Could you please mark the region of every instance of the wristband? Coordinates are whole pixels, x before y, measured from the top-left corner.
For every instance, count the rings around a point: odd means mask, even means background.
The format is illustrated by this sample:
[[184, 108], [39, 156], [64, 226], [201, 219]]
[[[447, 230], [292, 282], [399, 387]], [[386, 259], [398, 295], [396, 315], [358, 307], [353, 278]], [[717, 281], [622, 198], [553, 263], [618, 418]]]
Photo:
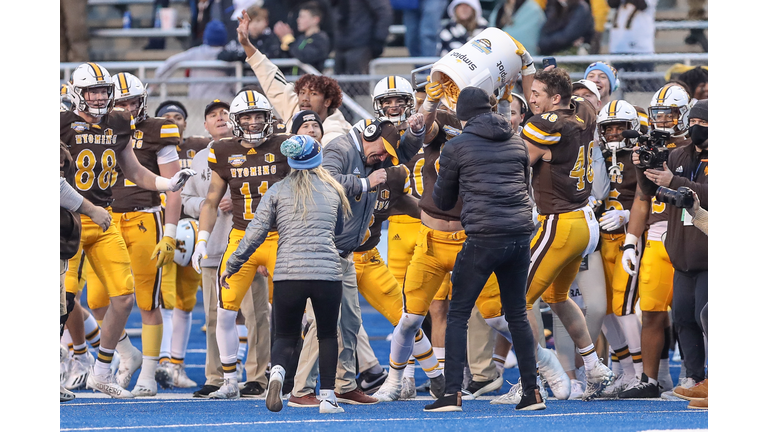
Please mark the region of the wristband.
[[638, 239], [638, 237], [630, 233], [627, 233], [626, 235], [624, 244], [625, 246], [630, 244], [634, 247], [637, 243]]
[[626, 244], [620, 247], [621, 252], [622, 251], [626, 251], [628, 249], [636, 249], [636, 248], [635, 244]]
[[174, 224], [166, 223], [163, 230], [164, 236], [173, 238], [174, 240], [176, 237], [177, 225]]
[[171, 187], [170, 179], [161, 176], [157, 176], [155, 179], [155, 184], [156, 190], [159, 192], [163, 192], [168, 191], [172, 188]]
[[198, 232], [198, 239], [197, 243], [198, 243], [205, 240], [206, 244], [210, 236], [210, 233], [207, 231], [202, 230]]
[[428, 98], [427, 99], [423, 104], [422, 107], [423, 108], [425, 112], [430, 113], [435, 112], [437, 108], [439, 101], [433, 101]]
[[411, 133], [415, 136], [420, 136], [424, 134], [426, 130], [426, 123], [418, 132], [413, 130], [412, 126], [411, 129], [410, 127]]

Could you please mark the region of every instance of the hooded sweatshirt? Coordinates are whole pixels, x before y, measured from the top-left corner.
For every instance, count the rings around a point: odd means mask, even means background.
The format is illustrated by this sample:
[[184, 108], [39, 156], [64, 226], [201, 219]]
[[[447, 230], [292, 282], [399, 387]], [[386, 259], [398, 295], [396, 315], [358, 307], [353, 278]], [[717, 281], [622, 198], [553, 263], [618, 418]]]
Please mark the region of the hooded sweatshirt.
[[527, 147], [521, 138], [514, 134], [508, 122], [498, 114], [487, 112], [469, 119], [460, 135], [447, 142], [440, 156], [438, 177], [432, 196], [436, 206], [443, 210], [449, 210], [455, 206], [459, 195], [463, 201], [461, 216], [462, 225], [468, 235], [496, 236], [501, 235], [531, 235], [534, 227], [530, 217], [532, 210], [528, 193], [528, 169], [529, 157]]

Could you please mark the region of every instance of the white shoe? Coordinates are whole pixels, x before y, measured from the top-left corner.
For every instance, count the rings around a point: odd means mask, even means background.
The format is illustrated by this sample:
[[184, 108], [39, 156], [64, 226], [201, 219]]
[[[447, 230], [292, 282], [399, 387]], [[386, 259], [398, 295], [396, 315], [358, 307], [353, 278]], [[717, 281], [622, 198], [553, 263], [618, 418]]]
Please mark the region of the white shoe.
[[128, 355], [121, 357], [121, 359], [118, 370], [115, 377], [117, 385], [125, 389], [130, 383], [133, 375], [141, 366], [143, 357], [141, 351], [131, 345]]
[[387, 379], [382, 386], [371, 396], [382, 402], [389, 402], [399, 400], [402, 388], [402, 380], [399, 378], [394, 378], [392, 374], [390, 374]]
[[73, 390], [81, 388], [86, 384], [90, 368], [93, 367], [87, 356], [84, 358], [78, 357], [74, 357], [69, 360], [69, 367], [64, 384], [65, 389], [69, 390]]
[[510, 349], [506, 357], [505, 363], [504, 364], [504, 368], [507, 369], [513, 368], [517, 366], [518, 364], [518, 360], [514, 351]]
[[266, 406], [270, 411], [275, 412], [281, 411], [283, 407], [282, 392], [282, 386], [284, 381], [285, 371], [283, 367], [279, 365], [274, 365], [270, 371], [270, 376], [266, 393]]
[[66, 389], [61, 385], [60, 386], [60, 402], [67, 402], [75, 399], [75, 394]]
[[[512, 386], [509, 392], [492, 400], [489, 404], [503, 404], [516, 405], [520, 403], [523, 394], [521, 380], [518, 378], [518, 382]], [[547, 393], [543, 386], [541, 379], [537, 376], [537, 383], [539, 387], [539, 391], [542, 399], [546, 401], [547, 397]]]
[[[680, 398], [674, 394], [674, 389], [670, 389], [661, 393], [661, 398], [667, 400], [680, 401], [685, 399]], [[694, 387], [696, 383], [693, 379], [682, 376], [679, 380], [678, 386], [685, 388], [689, 388]]]
[[172, 365], [170, 361], [164, 361], [166, 362], [159, 363], [156, 368], [154, 377], [156, 382], [164, 389], [169, 389], [173, 386], [174, 382], [173, 377]]
[[556, 355], [552, 350], [541, 348], [538, 351], [538, 367], [543, 380], [546, 380], [555, 397], [560, 400], [568, 400], [571, 388], [570, 379], [565, 372]]
[[578, 400], [582, 399], [584, 391], [586, 387], [585, 383], [577, 379], [571, 379], [571, 392], [568, 400]]
[[575, 370], [576, 379], [586, 385], [586, 377], [585, 366], [581, 366]]
[[60, 344], [60, 384], [62, 387], [68, 377], [69, 361], [70, 361], [69, 356], [68, 349]]
[[615, 381], [615, 376], [611, 370], [600, 361], [599, 360], [594, 368], [586, 371], [587, 382], [587, 386], [582, 399], [586, 401], [600, 396], [604, 389]]
[[414, 399], [416, 396], [416, 392], [415, 379], [413, 378], [403, 377], [402, 382], [402, 388], [400, 394], [400, 400]]
[[114, 398], [126, 399], [135, 397], [132, 393], [117, 384], [113, 375], [100, 376], [93, 373], [93, 368], [91, 368], [88, 375], [86, 387], [92, 389], [100, 391]]
[[332, 414], [339, 413], [343, 413], [344, 409], [338, 404], [333, 390], [320, 390], [318, 397], [320, 401], [319, 412], [322, 413], [328, 413]]
[[173, 386], [179, 388], [193, 388], [198, 386], [196, 382], [190, 379], [187, 375], [183, 364], [171, 364], [170, 368]]
[[157, 383], [154, 379], [148, 380], [142, 380], [141, 376], [131, 392], [135, 397], [148, 397], [157, 395]]
[[227, 399], [234, 400], [239, 399], [240, 395], [239, 390], [236, 379], [225, 379], [223, 384], [217, 391], [210, 393], [209, 398], [212, 399]]

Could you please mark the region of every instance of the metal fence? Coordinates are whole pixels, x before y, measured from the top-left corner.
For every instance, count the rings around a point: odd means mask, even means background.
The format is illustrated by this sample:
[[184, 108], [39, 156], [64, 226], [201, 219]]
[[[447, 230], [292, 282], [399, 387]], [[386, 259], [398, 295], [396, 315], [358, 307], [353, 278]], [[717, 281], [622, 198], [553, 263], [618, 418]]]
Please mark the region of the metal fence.
[[[203, 111], [209, 100], [190, 99], [186, 96], [188, 85], [194, 83], [230, 82], [238, 89], [245, 85], [259, 82], [247, 65], [238, 62], [202, 61], [180, 63], [172, 77], [164, 79], [154, 78], [154, 71], [164, 62], [158, 61], [136, 62], [106, 62], [100, 63], [113, 73], [128, 72], [136, 74], [144, 83], [157, 88], [156, 92], [149, 95], [148, 102], [149, 113], [153, 113], [158, 104], [168, 98], [183, 102], [188, 110], [187, 135], [206, 135], [203, 125]], [[619, 76], [622, 82], [621, 87], [614, 96], [641, 106], [647, 106], [653, 94], [664, 83], [666, 70], [675, 63], [690, 65], [706, 65], [708, 60], [708, 53], [674, 53], [676, 54], [563, 56], [557, 58], [558, 66], [568, 70], [574, 80], [581, 79], [585, 68], [591, 63], [597, 61], [607, 61], [620, 69]], [[437, 61], [439, 57], [399, 57], [375, 59], [370, 63], [368, 75], [339, 75], [325, 74], [337, 80], [344, 93], [342, 113], [353, 124], [361, 119], [372, 117], [372, 90], [377, 81], [391, 74], [400, 75], [416, 81], [423, 81], [426, 77], [426, 72], [412, 76], [411, 71], [418, 66], [428, 65]], [[214, 68], [227, 70], [232, 75], [224, 78], [191, 78], [185, 76], [185, 70], [195, 68]], [[317, 70], [294, 59], [274, 59], [273, 63], [287, 71], [296, 67], [306, 73], [320, 74]], [[78, 63], [60, 63], [60, 82], [68, 80]], [[291, 82], [296, 81], [300, 76], [287, 74], [286, 79]], [[533, 57], [536, 63], [541, 64], [542, 57]]]

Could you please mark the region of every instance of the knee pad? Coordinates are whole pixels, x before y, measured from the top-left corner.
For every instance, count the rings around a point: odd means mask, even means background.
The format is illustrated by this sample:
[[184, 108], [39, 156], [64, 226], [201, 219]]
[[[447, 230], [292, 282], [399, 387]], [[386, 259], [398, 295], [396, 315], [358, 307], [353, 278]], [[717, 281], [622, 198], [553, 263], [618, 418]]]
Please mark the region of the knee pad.
[[76, 294], [67, 292], [66, 295], [66, 306], [67, 314], [64, 316], [68, 316], [71, 313], [75, 306], [75, 295]]

